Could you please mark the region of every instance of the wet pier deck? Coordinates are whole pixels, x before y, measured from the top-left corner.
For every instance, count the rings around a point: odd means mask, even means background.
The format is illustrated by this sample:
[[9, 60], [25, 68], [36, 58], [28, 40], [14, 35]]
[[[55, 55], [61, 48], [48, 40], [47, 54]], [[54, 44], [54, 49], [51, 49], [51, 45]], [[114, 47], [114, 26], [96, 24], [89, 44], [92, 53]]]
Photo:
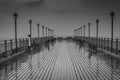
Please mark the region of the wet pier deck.
[[[82, 48], [79, 50], [74, 43], [69, 43], [65, 41], [61, 42], [59, 42], [54, 45], [54, 47], [50, 47], [50, 50], [45, 49], [40, 52], [24, 57], [26, 59], [22, 61], [22, 57], [18, 62], [15, 63], [15, 61], [12, 66], [13, 66], [11, 71], [11, 65], [9, 65], [1, 70], [0, 77], [1, 78], [0, 80], [120, 80], [120, 73], [111, 68], [109, 65], [107, 65], [105, 61], [96, 56], [91, 57], [91, 59], [88, 59], [88, 52], [86, 51]], [[7, 71], [6, 73], [6, 69], [7, 67]]]

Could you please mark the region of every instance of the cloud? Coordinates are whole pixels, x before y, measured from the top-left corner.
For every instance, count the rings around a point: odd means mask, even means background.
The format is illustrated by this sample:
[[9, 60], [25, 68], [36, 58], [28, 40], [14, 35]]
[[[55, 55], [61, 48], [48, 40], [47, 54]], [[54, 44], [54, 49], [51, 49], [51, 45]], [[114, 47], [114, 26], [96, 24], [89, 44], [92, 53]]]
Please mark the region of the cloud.
[[82, 0], [83, 3], [89, 5], [94, 5], [92, 6], [97, 5], [102, 5], [100, 6], [106, 5], [104, 6], [111, 5], [116, 5], [117, 3], [117, 6], [120, 2], [120, 0]]
[[41, 6], [43, 4], [44, 0], [39, 0], [37, 1], [31, 1], [26, 3], [25, 6], [32, 8], [35, 8]]
[[53, 12], [53, 13], [62, 14], [75, 13], [81, 11], [82, 8], [80, 8], [84, 5], [82, 5], [80, 0], [46, 0], [44, 7], [45, 9]]

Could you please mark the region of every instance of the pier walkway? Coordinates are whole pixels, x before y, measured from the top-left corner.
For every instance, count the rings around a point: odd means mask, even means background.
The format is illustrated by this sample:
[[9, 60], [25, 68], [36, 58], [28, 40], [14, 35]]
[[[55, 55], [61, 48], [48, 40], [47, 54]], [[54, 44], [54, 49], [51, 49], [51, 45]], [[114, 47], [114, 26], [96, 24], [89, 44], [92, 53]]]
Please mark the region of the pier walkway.
[[103, 59], [102, 55], [98, 56], [96, 55], [91, 57], [91, 59], [88, 58], [88, 54], [89, 52], [84, 48], [78, 49], [78, 47], [72, 42], [63, 41], [61, 42], [55, 42], [57, 43], [53, 45], [55, 46], [50, 46], [50, 49], [43, 48], [40, 52], [37, 52], [30, 55], [26, 55], [21, 57], [18, 61], [12, 63], [12, 65], [9, 65], [1, 70], [0, 73], [0, 80], [120, 80], [120, 72], [116, 71], [116, 70], [111, 68], [111, 66], [107, 65], [106, 61]]

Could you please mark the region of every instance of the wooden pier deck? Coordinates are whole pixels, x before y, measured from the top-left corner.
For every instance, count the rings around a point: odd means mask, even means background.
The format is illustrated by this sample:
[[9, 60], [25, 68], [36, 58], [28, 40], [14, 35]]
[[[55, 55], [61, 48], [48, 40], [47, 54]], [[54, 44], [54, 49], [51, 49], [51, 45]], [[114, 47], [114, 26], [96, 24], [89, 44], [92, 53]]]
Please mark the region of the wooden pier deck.
[[50, 47], [52, 48], [48, 51], [49, 50], [43, 50], [43, 51], [33, 55], [29, 56], [26, 62], [20, 64], [20, 66], [14, 66], [16, 67], [15, 70], [14, 70], [8, 74], [3, 74], [1, 73], [2, 76], [0, 76], [1, 79], [0, 80], [120, 80], [120, 73], [114, 71], [114, 69], [111, 69], [111, 67], [105, 64], [104, 61], [98, 60], [97, 60], [96, 56], [92, 57], [90, 61], [88, 58], [88, 53], [84, 49], [78, 50], [74, 44], [75, 43], [68, 43], [64, 41], [61, 43], [56, 43], [54, 47]]

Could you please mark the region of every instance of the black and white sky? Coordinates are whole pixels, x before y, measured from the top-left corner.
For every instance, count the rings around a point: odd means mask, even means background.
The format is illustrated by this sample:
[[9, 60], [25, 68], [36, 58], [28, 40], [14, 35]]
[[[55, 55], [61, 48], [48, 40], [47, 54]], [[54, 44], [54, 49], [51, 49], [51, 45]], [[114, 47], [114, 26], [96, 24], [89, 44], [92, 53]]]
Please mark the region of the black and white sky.
[[110, 36], [110, 32], [111, 22], [110, 12], [113, 11], [115, 12], [114, 27], [114, 35], [115, 37], [120, 36], [120, 0], [0, 0], [0, 37], [1, 39], [10, 38], [14, 38], [14, 22], [13, 13], [16, 12], [19, 14], [18, 17], [18, 37], [27, 37], [27, 36], [29, 33], [29, 25], [28, 20], [31, 19], [33, 20], [33, 25], [32, 23], [33, 31], [33, 36], [37, 36], [37, 23], [40, 23], [41, 27], [43, 25], [52, 29], [54, 29], [56, 34], [59, 35], [73, 35], [73, 30], [81, 26], [86, 25], [86, 34], [87, 36], [88, 22], [91, 22], [91, 35], [94, 36], [95, 36], [96, 28], [96, 20], [98, 17], [100, 21], [99, 26], [99, 36], [106, 36], [104, 37]]

